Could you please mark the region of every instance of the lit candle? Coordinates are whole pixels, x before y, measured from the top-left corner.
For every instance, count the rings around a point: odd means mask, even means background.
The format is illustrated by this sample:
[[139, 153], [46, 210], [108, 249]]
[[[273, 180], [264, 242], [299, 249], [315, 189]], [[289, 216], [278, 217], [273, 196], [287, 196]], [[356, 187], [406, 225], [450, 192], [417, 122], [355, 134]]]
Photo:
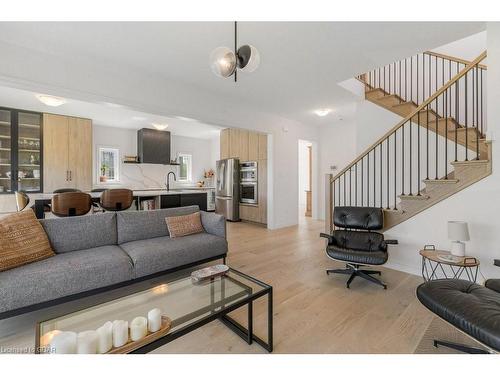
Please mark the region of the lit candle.
[[61, 333], [61, 331], [59, 330], [52, 330], [54, 331], [50, 331], [43, 335], [40, 339], [40, 345], [42, 348], [47, 347], [49, 346], [55, 336]]
[[113, 346], [116, 347], [120, 347], [124, 345], [128, 342], [128, 322], [123, 320], [116, 320], [114, 321], [113, 322], [112, 332], [113, 340]]
[[65, 331], [67, 332], [62, 332], [54, 336], [50, 344], [51, 353], [58, 354], [72, 354], [76, 353], [77, 345], [77, 335], [75, 332]]
[[136, 317], [131, 321], [130, 328], [130, 333], [131, 339], [132, 341], [136, 341], [140, 340], [146, 336], [147, 335], [147, 331], [148, 321], [145, 317]]
[[154, 332], [158, 331], [161, 327], [161, 310], [158, 308], [154, 308], [148, 312], [148, 328], [149, 332]]
[[99, 337], [96, 331], [88, 330], [90, 331], [79, 332], [77, 338], [77, 354], [97, 354], [97, 348]]
[[97, 332], [98, 336], [98, 341], [97, 352], [101, 354], [108, 352], [112, 347], [113, 345], [112, 335], [113, 331], [113, 325], [114, 324], [109, 321], [95, 331]]

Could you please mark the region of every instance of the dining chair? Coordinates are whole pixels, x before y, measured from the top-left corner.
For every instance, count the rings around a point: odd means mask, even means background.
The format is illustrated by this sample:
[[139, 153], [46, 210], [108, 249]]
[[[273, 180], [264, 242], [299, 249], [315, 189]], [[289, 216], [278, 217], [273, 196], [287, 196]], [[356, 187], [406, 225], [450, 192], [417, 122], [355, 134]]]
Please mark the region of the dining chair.
[[30, 199], [28, 195], [24, 192], [20, 191], [16, 191], [15, 194], [16, 203], [17, 209], [18, 212], [23, 210], [24, 209], [29, 205], [30, 201]]

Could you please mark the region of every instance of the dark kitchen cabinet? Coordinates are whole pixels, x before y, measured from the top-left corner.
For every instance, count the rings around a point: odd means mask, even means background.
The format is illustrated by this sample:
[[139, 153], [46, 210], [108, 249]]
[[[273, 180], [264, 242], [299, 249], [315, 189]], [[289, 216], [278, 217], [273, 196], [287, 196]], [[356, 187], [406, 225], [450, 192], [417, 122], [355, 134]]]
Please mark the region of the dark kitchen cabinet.
[[207, 211], [207, 193], [194, 193], [192, 194], [179, 194], [161, 195], [161, 208], [168, 208], [189, 206], [194, 205], [199, 205], [200, 210]]
[[0, 193], [11, 193], [16, 191], [35, 192], [42, 192], [42, 117], [41, 113], [5, 108], [0, 108]]
[[163, 131], [152, 129], [143, 128], [138, 131], [138, 143], [137, 143], [139, 163], [164, 164], [170, 164], [171, 160], [170, 161], [171, 136], [169, 131]]

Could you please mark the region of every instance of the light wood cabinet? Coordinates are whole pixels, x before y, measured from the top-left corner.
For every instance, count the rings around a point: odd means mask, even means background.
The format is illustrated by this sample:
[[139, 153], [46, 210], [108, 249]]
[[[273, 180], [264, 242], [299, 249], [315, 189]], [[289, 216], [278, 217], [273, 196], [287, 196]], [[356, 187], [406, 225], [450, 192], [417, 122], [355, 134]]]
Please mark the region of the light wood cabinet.
[[259, 134], [259, 136], [258, 143], [259, 141], [258, 150], [258, 159], [260, 160], [267, 159], [267, 135], [263, 134]]
[[240, 140], [239, 136], [240, 134], [240, 130], [238, 129], [230, 129], [229, 138], [229, 157], [232, 158], [239, 158], [240, 156], [239, 150], [240, 146]]
[[258, 205], [240, 204], [240, 219], [260, 223], [267, 223], [267, 135], [243, 129], [228, 128], [221, 131], [220, 138], [220, 159], [233, 158], [238, 158], [240, 162], [251, 161], [258, 161]]
[[239, 130], [239, 156], [240, 162], [243, 161], [249, 161], [249, 131], [245, 130]]
[[60, 188], [75, 188], [84, 191], [90, 191], [92, 184], [92, 125], [91, 120], [65, 116], [50, 114], [44, 114], [43, 119], [43, 144], [44, 192], [50, 192]]
[[253, 161], [258, 160], [259, 158], [259, 148], [258, 150], [259, 144], [259, 134], [255, 132], [249, 132], [248, 139], [248, 160]]
[[229, 145], [230, 129], [223, 129], [220, 134], [220, 159], [225, 159], [229, 158], [230, 153], [229, 150]]

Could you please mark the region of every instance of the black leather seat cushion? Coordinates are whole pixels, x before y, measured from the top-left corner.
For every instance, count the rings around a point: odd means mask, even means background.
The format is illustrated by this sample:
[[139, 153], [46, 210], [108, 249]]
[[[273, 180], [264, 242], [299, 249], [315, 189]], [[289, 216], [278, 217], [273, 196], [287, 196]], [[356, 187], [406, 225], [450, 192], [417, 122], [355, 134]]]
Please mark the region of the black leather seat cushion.
[[417, 289], [417, 296], [421, 303], [433, 312], [454, 326], [478, 340], [478, 341], [495, 350], [500, 352], [500, 293], [469, 281], [457, 279], [444, 279], [430, 281], [420, 285]]
[[500, 279], [490, 279], [485, 282], [485, 286], [488, 288], [500, 293]]
[[337, 230], [332, 233], [331, 239], [327, 248], [327, 254], [332, 258], [343, 261], [355, 263], [374, 265], [380, 265], [385, 263], [388, 258], [387, 247], [382, 234], [374, 232], [351, 231], [341, 230]]
[[333, 221], [335, 226], [344, 228], [368, 230], [378, 230], [383, 228], [384, 218], [382, 209], [374, 207], [362, 207], [340, 206], [335, 208], [333, 216]]

